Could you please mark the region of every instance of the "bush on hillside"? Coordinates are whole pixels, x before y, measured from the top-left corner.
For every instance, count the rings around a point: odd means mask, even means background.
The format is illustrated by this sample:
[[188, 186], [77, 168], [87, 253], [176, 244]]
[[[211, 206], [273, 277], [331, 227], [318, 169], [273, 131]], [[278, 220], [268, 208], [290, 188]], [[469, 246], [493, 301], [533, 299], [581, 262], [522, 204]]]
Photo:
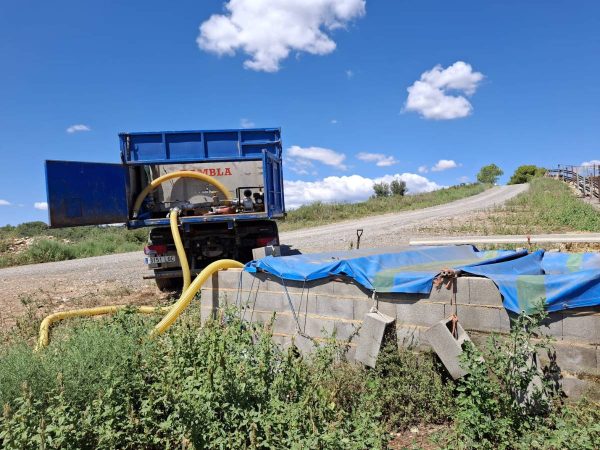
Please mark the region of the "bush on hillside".
[[508, 184], [521, 184], [530, 182], [533, 178], [537, 177], [541, 177], [545, 175], [547, 169], [533, 165], [521, 165], [516, 169], [514, 173], [509, 180]]

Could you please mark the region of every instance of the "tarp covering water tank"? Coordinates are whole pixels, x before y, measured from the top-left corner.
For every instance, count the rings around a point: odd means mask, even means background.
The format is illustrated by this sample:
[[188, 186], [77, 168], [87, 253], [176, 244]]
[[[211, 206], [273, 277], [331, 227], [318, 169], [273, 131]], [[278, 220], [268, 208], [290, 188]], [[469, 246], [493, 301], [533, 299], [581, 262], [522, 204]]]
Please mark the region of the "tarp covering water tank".
[[542, 249], [533, 253], [511, 250], [479, 251], [472, 245], [453, 246], [424, 246], [384, 253], [368, 254], [354, 251], [307, 254], [282, 257], [268, 257], [247, 263], [245, 270], [249, 272], [266, 272], [286, 280], [309, 281], [335, 276], [349, 277], [366, 288], [379, 293], [411, 293], [430, 294], [435, 277], [445, 268], [460, 269], [465, 273], [489, 278], [495, 282], [502, 294], [505, 308], [513, 312], [528, 311], [537, 301], [544, 300], [548, 311], [600, 305], [600, 255], [596, 253], [545, 253]]

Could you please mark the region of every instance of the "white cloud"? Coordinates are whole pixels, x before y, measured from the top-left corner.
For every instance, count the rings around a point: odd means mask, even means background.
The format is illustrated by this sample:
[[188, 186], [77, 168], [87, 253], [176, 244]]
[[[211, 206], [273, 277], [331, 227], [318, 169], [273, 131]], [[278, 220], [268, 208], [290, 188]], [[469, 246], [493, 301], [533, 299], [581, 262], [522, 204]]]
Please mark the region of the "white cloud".
[[380, 182], [390, 182], [395, 179], [405, 180], [408, 190], [411, 194], [423, 192], [429, 192], [444, 187], [419, 175], [411, 173], [388, 175], [373, 179], [363, 177], [359, 175], [343, 176], [332, 176], [316, 181], [284, 181], [286, 206], [290, 208], [296, 208], [302, 205], [317, 201], [328, 202], [353, 202], [366, 200], [373, 195], [373, 184]]
[[48, 205], [47, 202], [35, 202], [34, 204], [34, 208], [40, 210], [46, 210], [48, 209]]
[[327, 33], [333, 30], [344, 27], [351, 21], [365, 15], [366, 0], [230, 0], [224, 4], [225, 13], [213, 15], [200, 25], [200, 33], [197, 39], [197, 43], [201, 49], [220, 55], [232, 56], [239, 50], [250, 56], [244, 63], [245, 68], [258, 71], [275, 72], [279, 70], [281, 61], [287, 58], [292, 51], [321, 55], [333, 52], [337, 45]]
[[585, 167], [594, 166], [600, 166], [600, 160], [592, 160], [584, 162], [583, 163], [582, 161], [581, 166]]
[[372, 153], [362, 152], [357, 154], [357, 159], [367, 162], [375, 162], [378, 167], [386, 167], [399, 163], [393, 156], [389, 156], [381, 153]]
[[240, 121], [240, 126], [243, 128], [253, 128], [255, 127], [255, 123], [252, 121], [246, 118], [242, 118]]
[[407, 90], [408, 96], [405, 106], [405, 110], [418, 112], [423, 118], [430, 119], [445, 120], [466, 117], [472, 112], [472, 105], [464, 95], [450, 95], [448, 91], [455, 91], [470, 96], [474, 94], [484, 77], [482, 73], [473, 71], [472, 66], [462, 61], [458, 61], [444, 70], [439, 64], [422, 74], [419, 80], [415, 81]]
[[431, 166], [431, 171], [438, 172], [458, 167], [461, 165], [452, 160], [440, 159], [432, 168]]
[[345, 72], [347, 78], [350, 79], [354, 77], [354, 73], [351, 69], [347, 69]]
[[294, 161], [304, 163], [312, 161], [316, 161], [336, 168], [342, 170], [346, 170], [347, 166], [343, 163], [346, 157], [346, 155], [327, 148], [315, 147], [309, 147], [291, 146], [287, 151], [287, 156]]
[[458, 181], [462, 183], [466, 183], [470, 182], [470, 177], [466, 176], [462, 176], [458, 178]]
[[92, 131], [90, 130], [92, 129], [88, 126], [83, 124], [76, 124], [71, 126], [66, 129], [66, 132], [72, 134], [78, 132]]
[[331, 119], [330, 123], [333, 124], [337, 124], [338, 122], [338, 120], [336, 119]]
[[9, 206], [12, 204], [8, 201], [3, 199], [0, 199], [0, 206]]
[[418, 167], [418, 172], [421, 173], [428, 173], [429, 170], [427, 166], [425, 165], [423, 165]]

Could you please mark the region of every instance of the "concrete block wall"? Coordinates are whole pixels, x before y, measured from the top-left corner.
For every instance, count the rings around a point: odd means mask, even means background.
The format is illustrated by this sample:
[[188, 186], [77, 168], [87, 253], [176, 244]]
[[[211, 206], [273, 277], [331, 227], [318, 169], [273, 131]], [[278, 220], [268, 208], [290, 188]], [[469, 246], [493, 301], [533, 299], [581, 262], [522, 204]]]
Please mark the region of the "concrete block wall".
[[[275, 312], [274, 333], [277, 339], [288, 346], [293, 339], [296, 345], [310, 349], [312, 337], [316, 342], [332, 335], [337, 339], [350, 342], [349, 357], [352, 357], [363, 319], [373, 306], [383, 313], [396, 319], [396, 328], [399, 344], [425, 350], [429, 346], [422, 332], [455, 312], [451, 301], [452, 292], [444, 287], [438, 290], [434, 288], [429, 295], [415, 294], [379, 294], [374, 297], [371, 292], [356, 283], [340, 278], [307, 282], [284, 281], [267, 274], [252, 274], [234, 269], [216, 273], [202, 288], [202, 316], [208, 317], [219, 309], [231, 304], [243, 308], [243, 317], [248, 320], [262, 322], [271, 320]], [[567, 386], [577, 393], [600, 376], [600, 307], [552, 313], [544, 323], [543, 332], [553, 337], [558, 364], [563, 370]], [[491, 280], [477, 277], [460, 277], [457, 286], [457, 309], [460, 325], [481, 344], [490, 332], [506, 333], [510, 331], [511, 315], [503, 308], [501, 294]]]

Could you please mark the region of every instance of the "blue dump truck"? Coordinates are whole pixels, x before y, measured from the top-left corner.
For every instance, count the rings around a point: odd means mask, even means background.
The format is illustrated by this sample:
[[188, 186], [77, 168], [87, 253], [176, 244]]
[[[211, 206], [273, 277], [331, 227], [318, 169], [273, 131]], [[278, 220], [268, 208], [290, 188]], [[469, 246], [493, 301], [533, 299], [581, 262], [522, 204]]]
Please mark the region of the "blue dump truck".
[[211, 262], [226, 258], [247, 262], [252, 259], [252, 249], [279, 244], [278, 229], [275, 220], [285, 216], [282, 168], [281, 130], [277, 128], [227, 130], [124, 133], [119, 134], [122, 164], [97, 163], [49, 160], [45, 162], [50, 226], [63, 227], [123, 223], [129, 228], [150, 227], [148, 244], [145, 248], [145, 262], [154, 273], [148, 278], [154, 278], [160, 290], [176, 289], [182, 282], [182, 262], [178, 259], [172, 227], [178, 227], [190, 272], [195, 275]]

